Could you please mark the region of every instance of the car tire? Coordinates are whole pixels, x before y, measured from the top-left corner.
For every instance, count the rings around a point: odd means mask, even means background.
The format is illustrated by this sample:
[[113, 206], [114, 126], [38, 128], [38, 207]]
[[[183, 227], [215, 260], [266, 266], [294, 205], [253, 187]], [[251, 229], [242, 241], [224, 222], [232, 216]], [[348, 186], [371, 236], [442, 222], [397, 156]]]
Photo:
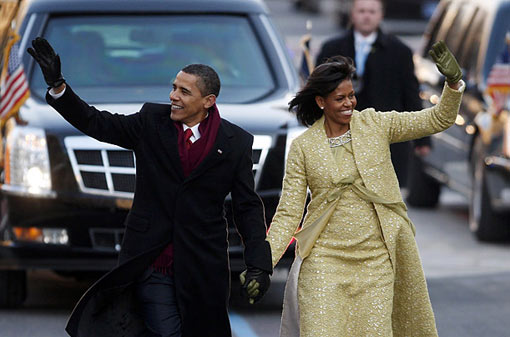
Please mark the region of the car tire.
[[480, 137], [476, 137], [474, 144], [472, 162], [472, 179], [473, 183], [469, 206], [469, 225], [470, 229], [478, 240], [490, 242], [500, 242], [510, 240], [510, 212], [497, 212], [492, 207], [487, 182], [485, 165], [483, 161], [485, 154], [484, 147]]
[[20, 306], [24, 302], [26, 298], [26, 271], [12, 270], [0, 270], [0, 308], [12, 308]]
[[407, 204], [413, 207], [426, 208], [431, 208], [436, 207], [439, 201], [441, 186], [436, 180], [426, 174], [423, 170], [424, 164], [421, 158], [413, 155], [410, 164], [407, 186], [408, 188], [408, 193], [406, 199]]

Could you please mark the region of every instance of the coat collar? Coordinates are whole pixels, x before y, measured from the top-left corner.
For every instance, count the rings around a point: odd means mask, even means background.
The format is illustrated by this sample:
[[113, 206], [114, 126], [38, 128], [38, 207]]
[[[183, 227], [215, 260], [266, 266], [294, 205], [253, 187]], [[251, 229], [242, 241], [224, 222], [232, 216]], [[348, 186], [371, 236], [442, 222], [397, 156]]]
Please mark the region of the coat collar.
[[[342, 180], [342, 176], [330, 147], [327, 138], [327, 136], [324, 125], [324, 116], [323, 116], [310, 127], [310, 134], [312, 141], [318, 148], [316, 153], [320, 156], [325, 168], [328, 172], [328, 175], [332, 183], [336, 185]], [[359, 145], [357, 141], [359, 139], [358, 135], [358, 131], [356, 128], [356, 120], [361, 112], [354, 110], [351, 120], [350, 125], [353, 153], [356, 164], [358, 166], [357, 151]]]
[[230, 138], [234, 137], [230, 126], [222, 119], [219, 127], [215, 142], [213, 146], [202, 162], [195, 168], [185, 180], [187, 182], [195, 179], [207, 171], [207, 170], [223, 160], [228, 154], [231, 150], [231, 142]]
[[158, 133], [164, 149], [169, 158], [170, 163], [171, 165], [172, 171], [180, 180], [184, 180], [184, 175], [182, 167], [180, 160], [178, 149], [178, 133], [169, 115], [170, 114], [164, 114], [161, 123], [158, 123]]
[[[374, 47], [380, 47], [384, 48], [387, 47], [388, 43], [388, 36], [379, 28], [377, 32], [377, 37], [374, 43]], [[353, 49], [353, 55], [354, 53], [354, 32], [353, 28], [351, 28], [348, 35], [348, 39]]]

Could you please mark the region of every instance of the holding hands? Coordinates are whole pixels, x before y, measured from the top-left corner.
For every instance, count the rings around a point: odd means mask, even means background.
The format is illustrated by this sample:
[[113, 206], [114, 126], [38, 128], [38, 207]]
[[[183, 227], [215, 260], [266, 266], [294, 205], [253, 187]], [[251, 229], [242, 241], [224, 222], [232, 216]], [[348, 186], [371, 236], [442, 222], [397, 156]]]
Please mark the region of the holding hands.
[[434, 44], [429, 52], [429, 54], [435, 63], [438, 69], [445, 77], [449, 85], [452, 86], [456, 85], [462, 78], [462, 73], [461, 69], [456, 60], [454, 56], [443, 41], [439, 41]]
[[61, 72], [61, 64], [59, 55], [55, 53], [55, 52], [47, 40], [38, 36], [37, 38], [32, 41], [33, 48], [28, 48], [27, 51], [35, 60], [39, 65], [42, 71], [44, 78], [46, 82], [50, 88], [57, 88], [61, 86], [65, 81]]
[[249, 267], [244, 271], [240, 274], [241, 292], [242, 296], [248, 298], [250, 304], [253, 304], [260, 300], [269, 288], [270, 282], [269, 273], [263, 270], [253, 267]]

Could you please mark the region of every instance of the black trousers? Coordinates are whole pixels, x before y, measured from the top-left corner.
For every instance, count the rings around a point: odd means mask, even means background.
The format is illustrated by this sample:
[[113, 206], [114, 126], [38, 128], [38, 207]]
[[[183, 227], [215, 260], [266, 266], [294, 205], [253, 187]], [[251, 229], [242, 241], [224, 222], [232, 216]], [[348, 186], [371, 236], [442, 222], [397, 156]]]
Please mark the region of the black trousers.
[[181, 320], [177, 303], [173, 277], [160, 273], [150, 268], [138, 279], [136, 291], [143, 317], [148, 331], [147, 337], [181, 337]]

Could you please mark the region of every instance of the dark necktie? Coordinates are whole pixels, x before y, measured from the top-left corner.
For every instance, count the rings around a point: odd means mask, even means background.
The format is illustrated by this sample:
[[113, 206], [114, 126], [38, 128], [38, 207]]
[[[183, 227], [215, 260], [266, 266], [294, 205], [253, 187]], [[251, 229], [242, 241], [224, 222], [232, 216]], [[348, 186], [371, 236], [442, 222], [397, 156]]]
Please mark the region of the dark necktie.
[[190, 150], [189, 149], [193, 143], [190, 138], [193, 134], [191, 128], [187, 128], [184, 133], [185, 141], [185, 146], [186, 150]]

